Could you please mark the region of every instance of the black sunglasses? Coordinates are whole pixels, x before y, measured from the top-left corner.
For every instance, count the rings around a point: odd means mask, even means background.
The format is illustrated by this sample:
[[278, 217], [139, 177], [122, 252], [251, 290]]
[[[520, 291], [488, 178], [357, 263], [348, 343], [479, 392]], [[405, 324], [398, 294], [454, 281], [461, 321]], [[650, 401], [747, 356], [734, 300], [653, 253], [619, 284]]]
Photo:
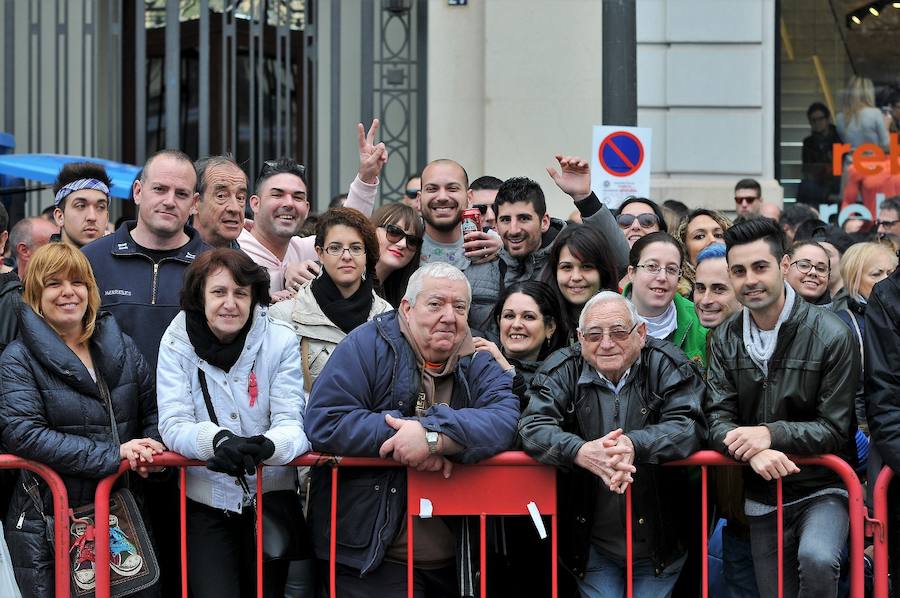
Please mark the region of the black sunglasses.
[[477, 208], [482, 216], [486, 215], [487, 211], [490, 206], [486, 204], [475, 204], [470, 207], [476, 210]]
[[422, 238], [405, 232], [403, 229], [393, 224], [386, 224], [382, 226], [385, 230], [387, 240], [393, 244], [398, 243], [405, 238], [407, 246], [411, 249], [414, 250], [418, 249], [422, 243]]
[[626, 228], [631, 227], [636, 218], [641, 228], [650, 228], [659, 224], [659, 221], [656, 215], [651, 213], [643, 213], [638, 215], [628, 214], [619, 214], [616, 218], [618, 225], [622, 228]]
[[279, 160], [268, 160], [264, 161], [256, 178], [257, 184], [263, 179], [273, 175], [282, 173], [293, 174], [297, 176], [305, 181], [305, 175], [306, 169], [304, 165], [296, 163], [292, 160], [283, 159]]
[[405, 192], [406, 197], [411, 198], [409, 199], [414, 199], [417, 197], [419, 190], [413, 189], [406, 189]]

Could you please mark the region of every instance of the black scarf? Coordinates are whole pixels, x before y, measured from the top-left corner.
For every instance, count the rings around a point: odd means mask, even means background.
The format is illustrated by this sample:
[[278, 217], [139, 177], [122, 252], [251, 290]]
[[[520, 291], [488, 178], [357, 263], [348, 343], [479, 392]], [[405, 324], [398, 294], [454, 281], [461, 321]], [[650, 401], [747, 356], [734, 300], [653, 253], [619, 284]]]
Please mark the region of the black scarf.
[[255, 309], [255, 303], [251, 306], [250, 315], [247, 321], [233, 341], [224, 345], [210, 329], [203, 312], [195, 311], [186, 311], [186, 330], [190, 341], [198, 357], [227, 373], [238, 359], [244, 347], [246, 337], [252, 325]]
[[317, 303], [327, 318], [341, 329], [344, 333], [348, 334], [354, 329], [368, 320], [372, 307], [373, 302], [372, 281], [375, 273], [369, 272], [362, 281], [360, 287], [350, 297], [344, 298], [339, 290], [324, 268], [323, 268], [320, 275], [311, 283], [311, 290]]

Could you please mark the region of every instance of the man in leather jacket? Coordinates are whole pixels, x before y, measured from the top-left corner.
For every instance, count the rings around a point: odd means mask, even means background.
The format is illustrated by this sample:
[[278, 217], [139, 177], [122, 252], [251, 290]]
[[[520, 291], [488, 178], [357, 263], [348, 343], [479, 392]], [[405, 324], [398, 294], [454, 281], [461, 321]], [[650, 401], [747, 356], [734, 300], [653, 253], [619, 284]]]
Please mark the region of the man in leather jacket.
[[807, 303], [784, 283], [784, 274], [790, 266], [790, 258], [784, 255], [783, 233], [772, 220], [758, 219], [741, 223], [725, 232], [726, 254], [732, 284], [744, 310], [715, 329], [710, 345], [706, 414], [710, 429], [710, 447], [749, 464], [754, 472], [745, 469], [744, 511], [748, 515], [755, 572], [761, 596], [777, 594], [776, 479], [783, 478], [784, 596], [836, 596], [841, 557], [848, 530], [847, 493], [834, 473], [824, 467], [808, 466], [799, 469], [789, 455], [837, 454], [854, 464], [855, 458], [853, 402], [858, 379], [859, 351], [850, 331], [832, 312]]
[[[866, 377], [865, 382], [866, 410], [872, 436], [884, 461], [896, 472], [900, 472], [900, 372], [897, 367], [900, 362], [900, 267], [891, 276], [876, 285], [871, 293], [866, 311], [866, 331], [864, 348]], [[889, 499], [890, 522], [888, 526], [891, 568], [891, 575], [894, 580], [900, 579], [900, 510], [899, 488], [897, 479], [892, 483]]]
[[528, 392], [529, 405], [518, 424], [524, 450], [539, 461], [559, 467], [560, 560], [576, 578], [583, 597], [625, 595], [625, 489], [633, 484], [634, 596], [669, 596], [686, 559], [685, 542], [673, 524], [685, 513], [684, 469], [658, 467], [662, 462], [684, 458], [699, 449], [707, 431], [701, 408], [705, 387], [697, 366], [671, 343], [648, 337], [646, 326], [629, 300], [614, 292], [600, 292], [584, 306], [578, 330], [580, 344], [553, 354], [533, 379]]

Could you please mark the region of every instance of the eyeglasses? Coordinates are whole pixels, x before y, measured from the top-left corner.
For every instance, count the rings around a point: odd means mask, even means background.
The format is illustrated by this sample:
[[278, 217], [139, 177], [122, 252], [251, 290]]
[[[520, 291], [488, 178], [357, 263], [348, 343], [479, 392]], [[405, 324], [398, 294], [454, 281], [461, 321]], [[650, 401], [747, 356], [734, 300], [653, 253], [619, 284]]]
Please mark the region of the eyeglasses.
[[387, 240], [393, 244], [399, 243], [402, 239], [406, 238], [406, 243], [409, 248], [413, 250], [418, 249], [422, 242], [422, 238], [406, 232], [401, 228], [393, 224], [387, 224], [382, 227], [385, 231]]
[[280, 159], [278, 160], [267, 160], [263, 162], [256, 179], [258, 187], [261, 180], [270, 176], [283, 173], [292, 174], [304, 180], [306, 170], [304, 165], [297, 163], [290, 159]]
[[896, 224], [900, 223], [900, 220], [876, 220], [875, 223], [876, 230], [881, 227], [887, 228], [891, 228]]
[[639, 324], [635, 323], [632, 328], [627, 330], [623, 327], [615, 327], [606, 331], [602, 329], [596, 329], [586, 332], [582, 332], [582, 336], [584, 340], [592, 343], [601, 342], [604, 336], [608, 334], [611, 340], [615, 342], [622, 342], [628, 339], [628, 338]]
[[639, 264], [635, 267], [644, 269], [645, 271], [654, 276], [658, 274], [662, 270], [664, 270], [667, 276], [674, 277], [680, 277], [683, 271], [679, 267], [672, 265], [667, 266], [664, 268], [657, 264], [652, 263], [648, 264]]
[[333, 243], [324, 248], [326, 254], [336, 257], [342, 257], [345, 251], [350, 253], [351, 256], [358, 257], [365, 254], [365, 247], [359, 244], [355, 244], [348, 247], [345, 247], [337, 243]]
[[622, 228], [627, 228], [631, 227], [636, 218], [641, 228], [650, 228], [654, 226], [658, 226], [659, 221], [656, 215], [651, 213], [643, 213], [638, 215], [628, 214], [619, 214], [616, 218], [618, 225]]
[[474, 204], [470, 206], [473, 209], [478, 209], [480, 213], [482, 216], [486, 215], [487, 211], [490, 206], [486, 204]]
[[734, 199], [736, 204], [751, 204], [761, 198], [757, 196], [755, 197], [735, 197]]
[[415, 189], [406, 189], [405, 192], [406, 197], [411, 198], [409, 199], [414, 199], [417, 197], [419, 190]]
[[823, 263], [814, 264], [809, 260], [801, 259], [790, 263], [790, 266], [796, 267], [798, 271], [804, 274], [809, 274], [814, 269], [817, 275], [824, 277], [828, 276], [830, 269], [829, 265], [821, 264]]

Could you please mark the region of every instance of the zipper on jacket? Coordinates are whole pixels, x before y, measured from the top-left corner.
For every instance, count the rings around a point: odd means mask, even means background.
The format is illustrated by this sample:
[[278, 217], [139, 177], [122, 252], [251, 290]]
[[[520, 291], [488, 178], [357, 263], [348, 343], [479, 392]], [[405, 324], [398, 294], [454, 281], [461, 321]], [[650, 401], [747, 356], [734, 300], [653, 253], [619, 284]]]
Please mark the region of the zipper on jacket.
[[159, 263], [154, 262], [153, 267], [153, 272], [151, 292], [151, 304], [156, 304], [157, 292]]
[[22, 529], [26, 513], [22, 511], [19, 517], [15, 526], [16, 530], [20, 530]]

